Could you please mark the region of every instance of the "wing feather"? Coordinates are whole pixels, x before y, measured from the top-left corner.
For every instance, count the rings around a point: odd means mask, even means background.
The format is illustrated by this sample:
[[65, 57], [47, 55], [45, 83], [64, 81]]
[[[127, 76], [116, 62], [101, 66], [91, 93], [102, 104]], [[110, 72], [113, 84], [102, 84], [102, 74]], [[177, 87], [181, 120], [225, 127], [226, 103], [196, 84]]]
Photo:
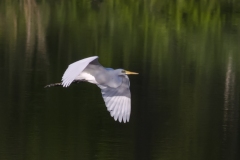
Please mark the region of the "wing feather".
[[120, 122], [129, 122], [131, 109], [131, 95], [129, 87], [129, 80], [127, 76], [122, 76], [122, 82], [120, 86], [116, 88], [112, 88], [107, 86], [99, 85], [98, 86], [101, 90], [103, 98], [105, 102], [107, 109], [110, 113], [110, 114], [115, 120], [116, 122], [117, 120]]
[[117, 101], [117, 97], [111, 97], [111, 99], [109, 103], [110, 104], [107, 104], [105, 103], [108, 111], [111, 112], [113, 111], [116, 104], [115, 102]]
[[115, 102], [119, 102], [119, 97], [116, 97], [116, 99], [113, 104], [113, 108], [111, 112], [111, 115], [115, 120], [116, 121], [115, 117], [117, 113], [118, 107], [118, 103]]
[[114, 97], [115, 93], [116, 95], [117, 90], [113, 91], [115, 92], [109, 92], [107, 93], [102, 91], [103, 96], [105, 97], [104, 100], [107, 107], [107, 110], [110, 111], [114, 109], [114, 105], [113, 105], [117, 98], [118, 97]]
[[117, 89], [112, 92], [105, 93], [104, 96], [107, 98], [104, 99], [105, 103], [112, 103], [115, 101], [111, 99], [113, 98], [112, 97], [119, 91]]
[[[126, 114], [126, 107], [124, 105], [124, 109], [123, 120], [124, 124], [125, 123], [127, 118], [125, 117], [127, 117]], [[126, 104], [127, 104], [127, 103], [126, 102]]]
[[125, 99], [123, 104], [120, 120], [121, 118], [124, 122], [125, 109], [126, 103], [127, 105], [126, 101]]
[[62, 83], [63, 87], [68, 87], [74, 80], [87, 66], [87, 65], [96, 59], [98, 59], [98, 56], [94, 56], [92, 57], [86, 58], [75, 62], [69, 65], [62, 78]]
[[[122, 101], [124, 100], [119, 100], [118, 102], [120, 103], [117, 103], [115, 108], [114, 109], [115, 112], [114, 117], [115, 121], [120, 117], [120, 113], [119, 115], [122, 105]], [[119, 96], [118, 99], [121, 99]], [[119, 120], [119, 122], [120, 122], [120, 121]]]
[[[131, 107], [126, 109], [126, 115], [127, 121], [128, 123], [130, 119]], [[128, 101], [128, 105], [130, 105], [131, 101], [129, 99]]]
[[[118, 100], [118, 97], [112, 97], [111, 102], [111, 104], [107, 105], [106, 105], [108, 109], [109, 107], [109, 112], [111, 112], [111, 114], [115, 114], [114, 113], [114, 112], [116, 104], [115, 102]], [[112, 116], [114, 115], [110, 115]]]
[[123, 107], [119, 108], [119, 117], [118, 118], [119, 122], [121, 122], [123, 117], [123, 112], [125, 105], [125, 98], [122, 102], [121, 106]]

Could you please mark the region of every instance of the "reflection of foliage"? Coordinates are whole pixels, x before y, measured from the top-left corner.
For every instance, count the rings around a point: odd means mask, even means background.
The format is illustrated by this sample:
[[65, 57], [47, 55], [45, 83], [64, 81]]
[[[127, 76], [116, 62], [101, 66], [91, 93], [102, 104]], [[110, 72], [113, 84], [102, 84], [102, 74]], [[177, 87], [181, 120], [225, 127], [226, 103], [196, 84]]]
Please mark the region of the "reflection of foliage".
[[[52, 25], [50, 27], [54, 28], [59, 36], [63, 36], [68, 39], [72, 39], [72, 44], [67, 45], [79, 50], [82, 46], [77, 44], [84, 39], [83, 47], [90, 43], [94, 46], [86, 50], [92, 53], [107, 54], [111, 51], [118, 52], [120, 47], [122, 53], [128, 57], [129, 51], [138, 50], [139, 43], [143, 48], [139, 49], [144, 51], [145, 57], [150, 52], [159, 53], [158, 50], [166, 51], [173, 39], [172, 35], [176, 33], [175, 40], [180, 41], [182, 36], [185, 36], [187, 32], [198, 32], [199, 29], [206, 34], [219, 34], [223, 28], [225, 22], [229, 23], [229, 19], [233, 18], [230, 23], [238, 24], [240, 19], [238, 13], [233, 13], [240, 8], [238, 2], [232, 1], [220, 1], [216, 0], [210, 1], [201, 1], [187, 0], [177, 1], [173, 0], [167, 1], [159, 1], [155, 0], [147, 1], [136, 1], [132, 0], [126, 1], [119, 0], [113, 1], [87, 1], [89, 0], [77, 1], [62, 0], [57, 2], [51, 1], [38, 1], [37, 6], [34, 0], [25, 0], [20, 3], [7, 1], [2, 1], [0, 16], [1, 14], [0, 26], [8, 28], [6, 36], [0, 33], [0, 39], [13, 37], [13, 40], [8, 41], [15, 44], [17, 33], [23, 33], [25, 28], [28, 37], [30, 23], [29, 18], [30, 14], [34, 19], [30, 20], [39, 19], [33, 12], [41, 12], [42, 22], [45, 27], [43, 20], [46, 22], [51, 16]], [[91, 7], [92, 3], [96, 4], [99, 8], [100, 12], [91, 12]], [[48, 6], [51, 6], [51, 15], [47, 14], [49, 9]], [[117, 41], [120, 39], [124, 39], [124, 41]], [[26, 20], [26, 25], [22, 22]], [[26, 4], [35, 4], [30, 6]], [[228, 16], [231, 11], [231, 17]], [[34, 43], [32, 40], [28, 43]], [[76, 35], [84, 35], [80, 37]], [[115, 44], [119, 44], [117, 48]], [[64, 34], [66, 31], [68, 35]], [[35, 30], [33, 27], [31, 30]], [[29, 6], [29, 8], [24, 7]]]
[[[156, 56], [160, 56], [158, 53], [164, 54], [173, 45], [181, 45], [182, 37], [186, 37], [189, 32], [196, 33], [194, 37], [187, 37], [193, 40], [193, 50], [202, 50], [205, 48], [196, 48], [203, 45], [196, 42], [202, 42], [208, 44], [209, 35], [220, 35], [223, 29], [222, 27], [229, 24], [225, 24], [226, 20], [226, 14], [228, 14], [229, 10], [236, 10], [237, 5], [233, 5], [235, 2], [213, 1], [169, 1], [121, 1], [115, 0], [117, 1], [105, 1], [101, 5], [100, 12], [91, 12], [90, 4], [86, 1], [77, 2], [75, 1], [63, 1], [59, 2], [56, 8], [56, 12], [53, 11], [53, 17], [55, 17], [57, 22], [56, 24], [60, 30], [59, 33], [68, 31], [67, 40], [73, 39], [72, 44], [67, 45], [74, 50], [79, 50], [87, 45], [91, 43], [93, 47], [85, 48], [88, 53], [102, 53], [106, 56], [112, 52], [116, 53], [121, 52], [124, 56], [126, 61], [134, 52], [132, 51], [144, 51], [143, 53], [145, 58], [150, 57], [156, 60]], [[201, 54], [194, 57], [200, 60], [205, 58], [202, 54], [207, 52], [201, 52]], [[227, 3], [232, 7], [227, 10], [225, 8], [223, 13], [222, 9]], [[231, 13], [232, 17], [237, 17], [237, 13]], [[70, 50], [68, 54], [73, 54]], [[201, 37], [197, 36], [198, 32]], [[72, 12], [68, 12], [70, 8]], [[174, 37], [171, 35], [177, 35]], [[55, 16], [54, 13], [58, 14]]]
[[[46, 27], [48, 24], [49, 10], [48, 6], [44, 3], [39, 5], [33, 0], [23, 0], [20, 2], [12, 1], [3, 1], [0, 7], [0, 16], [2, 17], [0, 20], [0, 40], [8, 45], [5, 45], [11, 50], [10, 53], [15, 53], [15, 51], [21, 48], [23, 44], [21, 44], [21, 47], [16, 44], [20, 41], [25, 41], [24, 45], [26, 50], [25, 51], [26, 63], [31, 62], [33, 57], [33, 51], [36, 44], [38, 52], [46, 61], [46, 54], [45, 56], [46, 50], [45, 41]], [[5, 31], [2, 34], [1, 31]]]

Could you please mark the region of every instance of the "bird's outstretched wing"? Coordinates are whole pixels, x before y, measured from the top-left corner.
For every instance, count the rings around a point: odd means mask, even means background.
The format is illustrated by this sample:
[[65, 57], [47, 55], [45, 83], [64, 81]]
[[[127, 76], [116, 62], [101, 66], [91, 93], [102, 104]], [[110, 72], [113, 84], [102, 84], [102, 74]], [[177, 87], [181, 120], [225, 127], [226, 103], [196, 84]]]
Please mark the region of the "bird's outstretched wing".
[[[81, 72], [86, 68], [89, 63], [93, 62], [98, 63], [97, 58], [98, 60], [98, 56], [94, 56], [92, 57], [86, 58], [75, 62], [69, 65], [62, 78], [62, 86], [64, 87], [68, 87]], [[97, 61], [95, 62], [94, 60], [95, 60]]]
[[129, 122], [131, 109], [131, 97], [130, 88], [129, 90], [130, 85], [129, 80], [127, 76], [121, 76], [122, 78], [122, 83], [119, 87], [115, 88], [107, 87], [108, 86], [98, 85], [98, 86], [101, 90], [103, 98], [105, 102], [107, 109], [110, 113], [112, 117], [120, 122]]

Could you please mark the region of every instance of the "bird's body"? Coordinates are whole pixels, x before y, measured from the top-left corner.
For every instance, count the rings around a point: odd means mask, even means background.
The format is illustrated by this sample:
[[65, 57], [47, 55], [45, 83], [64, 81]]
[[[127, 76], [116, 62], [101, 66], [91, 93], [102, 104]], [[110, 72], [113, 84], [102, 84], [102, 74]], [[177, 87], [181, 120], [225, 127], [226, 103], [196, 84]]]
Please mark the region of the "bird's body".
[[137, 74], [137, 73], [126, 71], [122, 69], [116, 69], [116, 70], [109, 68], [104, 68], [98, 61], [98, 56], [93, 57], [85, 58], [69, 65], [62, 78], [62, 83], [51, 84], [46, 86], [47, 87], [58, 85], [62, 85], [63, 87], [67, 87], [73, 82], [86, 81], [90, 83], [96, 84], [101, 90], [103, 98], [105, 102], [107, 108], [111, 115], [115, 120], [119, 120], [119, 122], [123, 121], [124, 123], [129, 121], [131, 109], [131, 96], [129, 86], [130, 88], [130, 83], [127, 74]]

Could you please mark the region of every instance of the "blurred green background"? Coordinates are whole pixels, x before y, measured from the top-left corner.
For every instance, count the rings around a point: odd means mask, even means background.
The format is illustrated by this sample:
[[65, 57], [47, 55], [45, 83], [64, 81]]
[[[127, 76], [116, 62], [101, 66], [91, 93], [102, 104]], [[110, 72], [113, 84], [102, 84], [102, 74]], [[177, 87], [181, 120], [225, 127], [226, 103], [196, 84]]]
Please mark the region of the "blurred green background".
[[[240, 156], [239, 152], [240, 146], [239, 116], [240, 110], [239, 101], [240, 81], [240, 1], [234, 0], [164, 0], [160, 1], [152, 0], [0, 0], [0, 124], [0, 159], [6, 160], [87, 159], [123, 159], [200, 160], [238, 160]], [[137, 76], [131, 76], [132, 108], [130, 123], [122, 124], [115, 122], [106, 109], [99, 89], [94, 85], [85, 83], [74, 85], [66, 89], [61, 87], [46, 89], [42, 88], [47, 84], [59, 82], [69, 63], [94, 55], [98, 55], [103, 66], [115, 68], [122, 68], [141, 73]]]

